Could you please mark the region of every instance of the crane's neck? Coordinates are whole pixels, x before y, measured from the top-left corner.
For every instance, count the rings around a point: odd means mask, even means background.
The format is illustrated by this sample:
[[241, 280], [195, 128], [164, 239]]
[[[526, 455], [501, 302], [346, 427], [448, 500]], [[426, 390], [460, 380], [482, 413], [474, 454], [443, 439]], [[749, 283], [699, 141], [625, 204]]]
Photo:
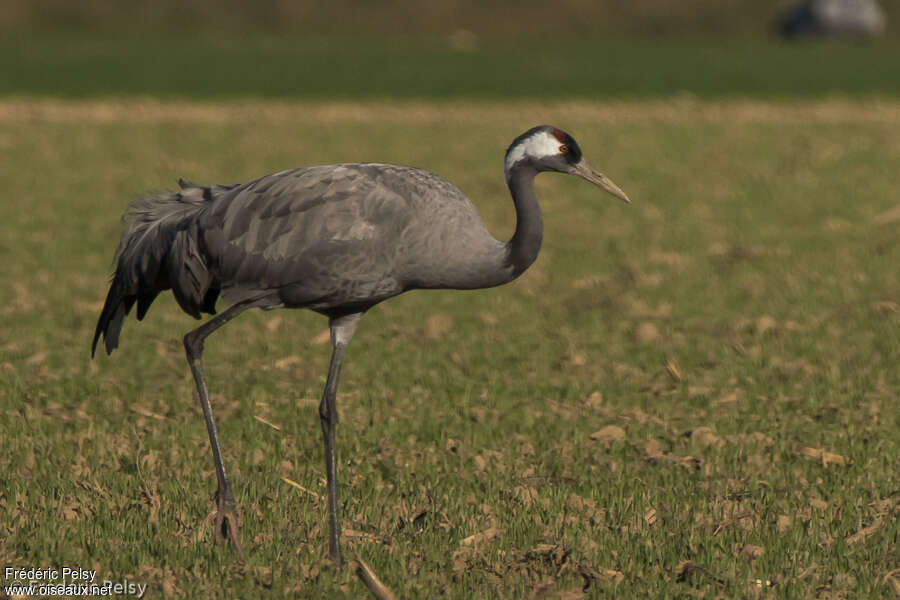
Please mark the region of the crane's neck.
[[506, 177], [515, 207], [517, 220], [514, 235], [506, 244], [506, 262], [512, 269], [511, 280], [517, 278], [535, 261], [540, 250], [543, 236], [543, 222], [541, 210], [537, 202], [534, 186], [534, 178], [538, 171], [528, 163], [514, 165], [507, 170]]

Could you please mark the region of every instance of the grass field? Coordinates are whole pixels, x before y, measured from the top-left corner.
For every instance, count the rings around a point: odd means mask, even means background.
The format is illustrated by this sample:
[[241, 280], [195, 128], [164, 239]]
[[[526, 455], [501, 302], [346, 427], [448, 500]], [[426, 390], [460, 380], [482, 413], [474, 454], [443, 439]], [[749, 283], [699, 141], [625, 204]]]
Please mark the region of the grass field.
[[703, 98], [782, 97], [817, 98], [827, 93], [854, 96], [900, 96], [900, 45], [895, 39], [873, 44], [785, 44], [772, 39], [628, 39], [583, 35], [526, 36], [514, 41], [456, 34], [427, 37], [224, 36], [176, 34], [136, 35], [123, 33], [96, 35], [0, 35], [0, 95], [21, 94], [79, 97], [148, 95], [153, 97], [204, 99], [264, 98], [275, 99], [483, 99], [499, 101], [514, 98], [548, 99], [554, 101], [649, 98], [685, 94]]
[[545, 174], [537, 180], [546, 222], [544, 249], [536, 264], [516, 284], [481, 292], [410, 292], [370, 311], [349, 349], [339, 399], [343, 424], [338, 429], [346, 549], [366, 560], [399, 598], [776, 597], [879, 598], [900, 595], [900, 410], [900, 197], [900, 105], [895, 101], [648, 101], [584, 103], [201, 103], [0, 100], [0, 181], [4, 182], [0, 303], [5, 334], [0, 346], [0, 565], [97, 568], [99, 579], [147, 583], [152, 597], [363, 597], [367, 591], [351, 572], [333, 572], [327, 554], [321, 439], [316, 407], [329, 360], [323, 318], [306, 312], [247, 313], [208, 340], [205, 359], [226, 458], [241, 508], [245, 560], [211, 543], [213, 464], [180, 337], [196, 324], [167, 296], [158, 300], [143, 323], [127, 322], [119, 352], [90, 361], [89, 343], [103, 298], [123, 208], [136, 193], [173, 186], [177, 177], [225, 184], [296, 165], [360, 159], [415, 164], [446, 176], [471, 197], [496, 237], [510, 236], [514, 217], [501, 172], [503, 151], [515, 134], [544, 121], [569, 129], [590, 159], [628, 192], [634, 204], [624, 205], [573, 179]]

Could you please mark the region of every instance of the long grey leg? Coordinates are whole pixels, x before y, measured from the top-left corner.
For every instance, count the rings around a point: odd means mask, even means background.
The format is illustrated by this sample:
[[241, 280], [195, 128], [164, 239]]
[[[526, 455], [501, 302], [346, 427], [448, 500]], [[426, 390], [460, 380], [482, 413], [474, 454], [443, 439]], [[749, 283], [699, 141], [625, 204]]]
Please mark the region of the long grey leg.
[[327, 482], [329, 521], [329, 555], [339, 567], [342, 562], [340, 546], [340, 527], [337, 491], [337, 463], [335, 443], [335, 429], [338, 422], [338, 414], [336, 406], [336, 394], [345, 349], [354, 334], [363, 313], [354, 313], [329, 320], [333, 350], [327, 379], [319, 411], [324, 440]]
[[248, 309], [263, 304], [259, 298], [239, 302], [184, 336], [184, 344], [187, 357], [195, 382], [210, 440], [216, 471], [218, 487], [215, 496], [217, 503], [217, 509], [215, 525], [217, 544], [229, 539], [240, 555], [244, 555], [240, 542], [235, 509], [236, 505], [230, 483], [226, 475], [216, 428], [208, 395], [208, 391], [201, 362], [205, 338], [244, 311]]

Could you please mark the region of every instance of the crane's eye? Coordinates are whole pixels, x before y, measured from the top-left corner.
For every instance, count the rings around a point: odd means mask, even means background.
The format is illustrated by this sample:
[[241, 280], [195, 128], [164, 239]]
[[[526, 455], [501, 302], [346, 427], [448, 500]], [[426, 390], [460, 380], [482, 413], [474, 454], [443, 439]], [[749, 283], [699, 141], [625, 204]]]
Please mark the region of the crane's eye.
[[569, 150], [568, 146], [564, 144], [560, 145], [558, 150], [560, 154], [567, 154]]

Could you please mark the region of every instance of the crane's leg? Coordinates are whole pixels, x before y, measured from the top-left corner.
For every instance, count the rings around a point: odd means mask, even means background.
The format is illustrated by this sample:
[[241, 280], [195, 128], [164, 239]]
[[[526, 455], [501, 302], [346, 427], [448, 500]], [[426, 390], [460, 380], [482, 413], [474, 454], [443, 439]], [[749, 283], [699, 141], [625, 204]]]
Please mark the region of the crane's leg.
[[327, 482], [329, 521], [329, 553], [333, 561], [339, 566], [342, 562], [340, 546], [340, 537], [341, 533], [337, 492], [337, 463], [335, 441], [335, 431], [338, 420], [338, 414], [336, 406], [336, 394], [345, 349], [354, 334], [363, 313], [354, 313], [329, 320], [333, 350], [327, 379], [319, 411], [324, 440]]
[[210, 440], [215, 466], [218, 486], [215, 496], [217, 503], [217, 510], [215, 522], [216, 542], [230, 541], [241, 556], [244, 554], [240, 543], [237, 520], [235, 511], [236, 505], [230, 483], [226, 475], [211, 407], [201, 361], [205, 338], [244, 311], [262, 303], [258, 297], [237, 303], [184, 336], [184, 344], [188, 361], [194, 378]]

